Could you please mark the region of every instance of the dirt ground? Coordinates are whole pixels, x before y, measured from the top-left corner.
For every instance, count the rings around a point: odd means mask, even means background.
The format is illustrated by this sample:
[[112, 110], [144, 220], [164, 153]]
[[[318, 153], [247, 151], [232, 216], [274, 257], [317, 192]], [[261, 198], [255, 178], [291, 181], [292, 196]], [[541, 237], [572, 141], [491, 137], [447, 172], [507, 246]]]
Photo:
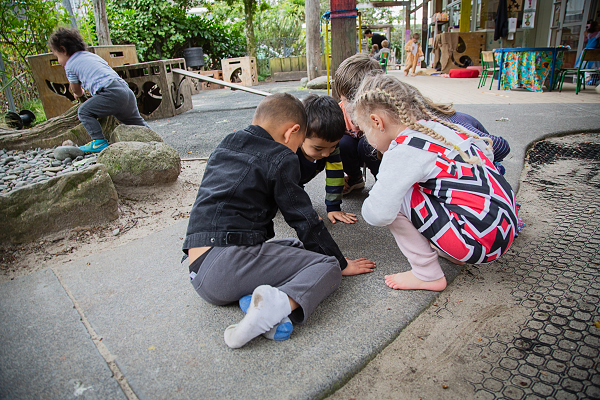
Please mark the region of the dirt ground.
[[164, 228], [188, 216], [196, 196], [205, 165], [205, 160], [182, 160], [182, 171], [176, 182], [159, 186], [145, 187], [116, 187], [119, 198], [119, 218], [104, 226], [92, 226], [66, 230], [45, 236], [30, 244], [16, 245], [0, 245], [0, 283], [41, 270], [51, 265], [62, 264], [116, 247]]

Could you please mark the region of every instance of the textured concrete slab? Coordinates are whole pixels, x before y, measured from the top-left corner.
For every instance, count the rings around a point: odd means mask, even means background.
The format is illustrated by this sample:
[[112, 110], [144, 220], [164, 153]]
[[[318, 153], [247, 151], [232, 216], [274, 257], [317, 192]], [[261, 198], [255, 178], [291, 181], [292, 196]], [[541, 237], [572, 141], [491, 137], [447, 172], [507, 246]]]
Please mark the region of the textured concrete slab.
[[125, 399], [123, 393], [91, 339], [71, 301], [52, 271], [47, 269], [40, 272], [0, 285], [0, 399], [61, 399], [77, 397], [84, 399]]
[[513, 188], [518, 191], [518, 183], [525, 161], [527, 151], [533, 143], [543, 138], [566, 134], [589, 132], [597, 132], [600, 127], [600, 105], [592, 103], [586, 104], [480, 104], [458, 105], [454, 107], [459, 111], [467, 113], [478, 119], [491, 134], [502, 136], [508, 141], [512, 151], [502, 163], [506, 169], [506, 178]]
[[[274, 342], [259, 337], [240, 350], [230, 350], [223, 341], [223, 332], [227, 326], [240, 320], [243, 315], [237, 306], [216, 307], [205, 302], [193, 291], [185, 268], [179, 264], [182, 242], [188, 222], [183, 221], [161, 231], [118, 248], [68, 264], [58, 270], [67, 286], [78, 301], [95, 331], [100, 335], [136, 394], [142, 399], [231, 398], [296, 399], [320, 397], [334, 390], [360, 369], [388, 343], [436, 297], [436, 293], [419, 291], [403, 292], [390, 290], [383, 282], [383, 275], [410, 269], [387, 229], [370, 227], [362, 221], [355, 225], [328, 224], [334, 237], [350, 258], [367, 257], [377, 261], [378, 267], [375, 273], [344, 279], [341, 288], [326, 300], [304, 326], [296, 326], [290, 341]], [[365, 193], [346, 199], [344, 209], [357, 213]], [[286, 237], [294, 234], [281, 218], [276, 218], [277, 237]], [[450, 280], [457, 274], [458, 268], [443, 261], [446, 274]], [[324, 181], [315, 183], [309, 190], [317, 197], [324, 189]], [[324, 215], [323, 195], [314, 205]]]

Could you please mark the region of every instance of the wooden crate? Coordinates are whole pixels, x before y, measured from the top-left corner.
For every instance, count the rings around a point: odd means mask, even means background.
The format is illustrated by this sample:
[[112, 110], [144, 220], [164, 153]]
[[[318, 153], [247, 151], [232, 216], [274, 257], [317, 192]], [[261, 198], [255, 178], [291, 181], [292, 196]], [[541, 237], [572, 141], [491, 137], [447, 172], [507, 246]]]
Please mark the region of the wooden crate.
[[258, 84], [258, 78], [256, 61], [255, 57], [243, 57], [239, 58], [234, 58], [221, 60], [224, 81], [232, 83], [238, 83], [244, 86], [253, 86]]
[[[190, 83], [191, 93], [192, 95], [199, 94], [203, 90], [207, 90], [220, 89], [224, 88], [224, 86], [216, 84], [209, 82], [201, 81], [201, 80], [188, 77]], [[222, 70], [199, 71], [188, 68], [189, 71], [210, 77], [216, 79], [223, 80], [223, 75]]]
[[50, 53], [30, 56], [27, 59], [31, 68], [33, 77], [38, 89], [45, 114], [48, 119], [61, 115], [69, 109], [75, 104], [75, 98], [69, 90], [69, 85], [64, 68], [58, 63], [56, 55]]
[[92, 46], [88, 47], [88, 51], [96, 54], [103, 58], [112, 68], [125, 65], [136, 64], [138, 63], [138, 59], [135, 45], [113, 45], [109, 46]]
[[[200, 74], [203, 75], [209, 76], [215, 79], [223, 80], [223, 71], [221, 70], [212, 70], [210, 71], [200, 71]], [[208, 82], [202, 82], [202, 90], [205, 90], [222, 89], [226, 87], [224, 86]]]
[[146, 119], [171, 117], [192, 109], [190, 81], [184, 76], [171, 71], [175, 68], [185, 69], [185, 61], [182, 57], [178, 59], [164, 60], [121, 66], [113, 68], [129, 85], [136, 96], [139, 110], [142, 117]]

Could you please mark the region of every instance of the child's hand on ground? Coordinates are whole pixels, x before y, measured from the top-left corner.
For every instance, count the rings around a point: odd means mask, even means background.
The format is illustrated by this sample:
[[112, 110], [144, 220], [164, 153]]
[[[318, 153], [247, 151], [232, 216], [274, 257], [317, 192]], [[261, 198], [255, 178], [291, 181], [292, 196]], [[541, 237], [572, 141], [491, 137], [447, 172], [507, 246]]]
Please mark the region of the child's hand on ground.
[[373, 270], [376, 266], [374, 262], [364, 258], [360, 258], [355, 260], [351, 260], [347, 258], [348, 264], [346, 268], [342, 271], [342, 275], [345, 276], [357, 275], [360, 274], [373, 272]]
[[354, 224], [357, 220], [356, 216], [357, 215], [340, 211], [338, 211], [328, 212], [328, 217], [331, 222], [335, 224], [336, 220], [343, 222], [347, 224]]

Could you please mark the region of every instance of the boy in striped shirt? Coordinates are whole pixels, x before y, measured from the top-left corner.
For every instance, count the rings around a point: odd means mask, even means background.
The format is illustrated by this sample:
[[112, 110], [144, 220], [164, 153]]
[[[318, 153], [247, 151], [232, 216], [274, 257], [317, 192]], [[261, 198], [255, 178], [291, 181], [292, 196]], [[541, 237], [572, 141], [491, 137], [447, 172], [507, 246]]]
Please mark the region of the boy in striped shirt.
[[319, 173], [325, 169], [326, 173], [326, 192], [325, 201], [328, 219], [333, 223], [340, 221], [352, 225], [357, 219], [355, 214], [348, 213], [341, 211], [342, 193], [344, 186], [344, 173], [338, 145], [345, 132], [345, 122], [342, 110], [331, 96], [318, 96], [311, 93], [303, 102], [306, 111], [308, 123], [305, 141], [297, 151], [301, 172], [300, 186], [303, 186], [311, 180]]

